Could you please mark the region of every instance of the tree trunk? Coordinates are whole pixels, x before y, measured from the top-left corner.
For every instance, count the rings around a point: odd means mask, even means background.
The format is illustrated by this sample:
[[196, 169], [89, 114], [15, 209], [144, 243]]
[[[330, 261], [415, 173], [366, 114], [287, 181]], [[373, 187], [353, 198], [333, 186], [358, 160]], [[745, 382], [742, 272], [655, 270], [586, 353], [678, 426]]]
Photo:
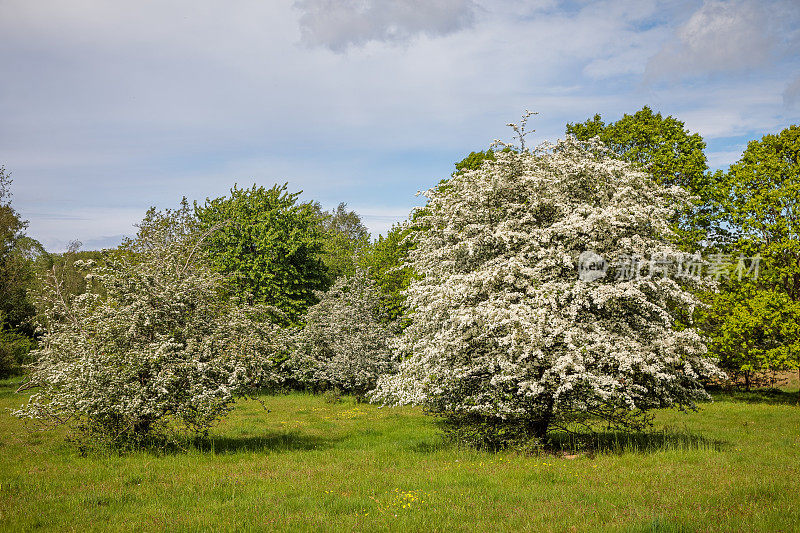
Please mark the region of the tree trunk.
[[528, 429], [531, 434], [541, 440], [545, 439], [550, 425], [553, 418], [552, 406], [547, 411], [543, 412], [537, 419], [528, 422]]
[[549, 426], [550, 421], [549, 417], [534, 421], [529, 425], [531, 433], [536, 437], [541, 440], [542, 440], [546, 437]]
[[745, 374], [745, 387], [747, 392], [750, 392], [750, 372], [746, 370], [744, 374]]

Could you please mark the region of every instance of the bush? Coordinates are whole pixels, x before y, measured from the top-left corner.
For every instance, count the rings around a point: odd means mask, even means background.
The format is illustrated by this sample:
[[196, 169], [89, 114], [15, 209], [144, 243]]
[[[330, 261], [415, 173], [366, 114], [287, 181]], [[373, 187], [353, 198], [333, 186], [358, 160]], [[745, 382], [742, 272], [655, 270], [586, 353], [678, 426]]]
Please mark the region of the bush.
[[439, 424], [446, 440], [458, 446], [494, 452], [502, 450], [512, 450], [524, 453], [535, 453], [541, 450], [545, 444], [534, 428], [529, 425], [528, 420], [508, 419], [497, 417], [486, 417], [478, 415], [470, 415], [450, 414], [442, 419]]
[[35, 348], [35, 341], [29, 337], [9, 330], [0, 330], [0, 378], [4, 378], [22, 372], [24, 366], [30, 362], [30, 352]]
[[320, 295], [320, 302], [311, 307], [306, 318], [306, 325], [296, 334], [296, 349], [292, 363], [296, 379], [311, 389], [320, 390], [335, 388], [347, 393], [362, 395], [374, 387], [379, 377], [394, 370], [395, 362], [390, 347], [391, 333], [389, 327], [381, 321], [380, 294], [374, 283], [364, 270], [357, 269], [353, 276], [339, 278], [331, 289]]
[[185, 201], [180, 210], [161, 213], [151, 210], [140, 227], [138, 238], [125, 244], [103, 267], [85, 265], [104, 295], [88, 291], [70, 300], [63, 298], [60, 281], [54, 272], [46, 284], [44, 313], [47, 326], [30, 377], [21, 388], [37, 390], [15, 415], [47, 425], [70, 424], [88, 439], [100, 438], [116, 445], [138, 444], [155, 437], [184, 432], [202, 433], [231, 408], [235, 397], [247, 394], [257, 386], [276, 381], [274, 359], [284, 349], [280, 331], [264, 319], [266, 310], [256, 307], [241, 307], [223, 298], [222, 279], [205, 269], [198, 253], [202, 238]]

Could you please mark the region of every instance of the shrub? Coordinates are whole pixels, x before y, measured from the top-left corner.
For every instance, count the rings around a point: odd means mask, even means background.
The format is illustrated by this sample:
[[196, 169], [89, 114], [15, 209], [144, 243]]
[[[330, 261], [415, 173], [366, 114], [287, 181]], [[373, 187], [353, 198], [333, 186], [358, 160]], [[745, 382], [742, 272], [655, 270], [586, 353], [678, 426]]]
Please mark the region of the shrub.
[[362, 395], [374, 387], [380, 375], [393, 371], [395, 364], [390, 345], [391, 335], [389, 327], [381, 322], [380, 292], [364, 270], [357, 269], [353, 276], [339, 278], [328, 291], [320, 295], [320, 301], [309, 309], [305, 325], [296, 336], [296, 349], [292, 364], [298, 381], [313, 389], [321, 390], [335, 388], [347, 393]]
[[35, 341], [29, 337], [11, 330], [0, 329], [0, 378], [4, 378], [22, 371], [25, 364], [29, 363], [30, 353], [35, 347]]
[[234, 399], [260, 385], [278, 380], [271, 365], [283, 346], [279, 329], [263, 320], [265, 310], [255, 307], [240, 307], [222, 298], [222, 279], [204, 268], [198, 253], [203, 238], [185, 201], [179, 211], [148, 212], [136, 239], [129, 242], [102, 267], [85, 264], [104, 295], [88, 291], [70, 300], [63, 299], [61, 281], [53, 272], [46, 286], [44, 311], [47, 326], [30, 377], [20, 389], [37, 389], [27, 404], [15, 414], [48, 425], [69, 424], [81, 430], [88, 437], [98, 437], [117, 445], [142, 442], [151, 437], [185, 432], [202, 433], [231, 408]]

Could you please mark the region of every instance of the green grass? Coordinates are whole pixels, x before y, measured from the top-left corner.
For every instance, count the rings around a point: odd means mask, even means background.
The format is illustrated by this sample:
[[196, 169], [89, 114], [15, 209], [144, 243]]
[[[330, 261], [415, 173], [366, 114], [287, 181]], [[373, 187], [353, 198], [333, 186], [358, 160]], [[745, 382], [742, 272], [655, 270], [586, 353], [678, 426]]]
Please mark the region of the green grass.
[[[138, 452], [124, 455], [94, 452], [84, 456], [64, 439], [64, 432], [30, 433], [4, 409], [0, 414], [0, 530], [251, 531], [267, 530], [528, 531], [795, 531], [800, 529], [800, 408], [779, 395], [722, 395], [696, 413], [658, 412], [653, 435], [600, 434], [591, 441], [595, 451], [569, 459], [553, 455], [525, 456], [509, 453], [487, 453], [454, 448], [442, 442], [434, 420], [411, 408], [389, 409], [352, 403], [327, 404], [320, 397], [296, 394], [262, 398], [270, 412], [255, 401], [241, 402], [205, 444], [177, 453]], [[21, 402], [10, 382], [0, 382], [0, 408], [13, 407]]]

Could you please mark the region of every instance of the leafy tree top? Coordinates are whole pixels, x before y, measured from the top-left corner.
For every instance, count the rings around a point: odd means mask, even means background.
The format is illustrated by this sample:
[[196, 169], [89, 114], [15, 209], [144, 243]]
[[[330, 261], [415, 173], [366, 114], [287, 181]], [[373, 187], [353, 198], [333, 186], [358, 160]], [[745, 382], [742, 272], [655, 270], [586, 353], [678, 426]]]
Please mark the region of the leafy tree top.
[[646, 106], [632, 115], [626, 114], [617, 122], [605, 123], [598, 114], [582, 123], [567, 124], [565, 131], [581, 140], [588, 140], [596, 136], [619, 157], [625, 160], [639, 165], [665, 185], [679, 185], [694, 193], [703, 186], [708, 165], [704, 151], [706, 146], [701, 136], [697, 133], [691, 134], [684, 126], [683, 122], [671, 116], [662, 117], [661, 113], [655, 113]]
[[248, 301], [267, 304], [281, 310], [290, 324], [299, 322], [307, 307], [316, 302], [315, 291], [324, 289], [327, 279], [326, 268], [321, 258], [323, 247], [323, 236], [317, 211], [312, 203], [297, 203], [300, 192], [289, 193], [285, 184], [281, 186], [276, 185], [268, 189], [254, 185], [249, 189], [232, 188], [229, 196], [206, 201], [204, 205], [195, 204], [195, 212], [203, 229], [220, 228], [207, 238], [206, 250], [211, 264], [220, 272], [231, 275], [230, 286], [236, 295]]

